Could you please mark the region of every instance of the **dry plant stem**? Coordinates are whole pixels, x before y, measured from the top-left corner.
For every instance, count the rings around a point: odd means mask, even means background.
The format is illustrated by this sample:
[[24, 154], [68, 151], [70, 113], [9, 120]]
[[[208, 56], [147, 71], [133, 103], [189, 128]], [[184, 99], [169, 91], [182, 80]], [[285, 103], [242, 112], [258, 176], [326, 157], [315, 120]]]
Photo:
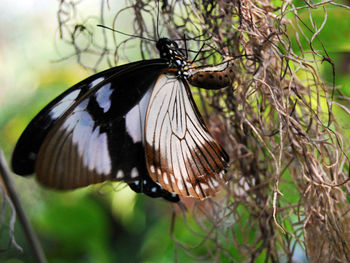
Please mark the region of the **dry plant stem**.
[[7, 165], [3, 152], [0, 147], [0, 175], [1, 175], [5, 185], [8, 193], [13, 203], [20, 222], [23, 228], [31, 250], [35, 262], [41, 263], [45, 263], [47, 262], [38, 238], [36, 234], [32, 228], [26, 215], [23, 209], [19, 198], [12, 180], [10, 171]]

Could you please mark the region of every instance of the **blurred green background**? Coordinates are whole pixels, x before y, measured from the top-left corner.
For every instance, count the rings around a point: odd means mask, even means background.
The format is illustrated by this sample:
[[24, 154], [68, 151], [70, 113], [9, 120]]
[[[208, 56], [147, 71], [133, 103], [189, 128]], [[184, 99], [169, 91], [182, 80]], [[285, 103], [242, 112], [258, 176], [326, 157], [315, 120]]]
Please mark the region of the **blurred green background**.
[[[206, 259], [195, 259], [175, 244], [169, 235], [173, 210], [172, 205], [160, 199], [153, 199], [138, 195], [122, 185], [117, 186], [121, 189], [116, 191], [108, 185], [102, 188], [95, 186], [71, 192], [61, 193], [46, 190], [37, 185], [33, 178], [25, 178], [14, 176], [17, 188], [27, 213], [40, 238], [49, 262], [173, 262], [176, 257], [179, 262], [211, 262]], [[32, 0], [21, 1], [1, 0], [0, 6], [0, 145], [4, 151], [8, 162], [15, 144], [22, 131], [37, 112], [58, 94], [92, 73], [77, 65], [75, 58], [57, 62], [65, 54], [59, 54], [55, 48], [57, 37], [57, 15], [58, 1]], [[337, 75], [336, 84], [341, 85], [343, 94], [349, 95], [350, 65], [350, 12], [335, 7], [329, 11], [327, 24], [320, 36], [335, 63]], [[25, 250], [21, 253], [13, 247], [8, 248], [9, 236], [8, 223], [4, 223], [0, 230], [0, 262], [33, 262], [20, 225], [16, 222], [15, 231], [16, 242]], [[196, 245], [201, 239], [192, 234], [182, 220], [176, 220], [176, 237], [190, 245]], [[327, 62], [318, 65], [326, 81], [332, 82], [332, 70]], [[318, 9], [313, 12], [316, 23], [321, 25], [324, 12]], [[7, 206], [3, 215], [5, 219], [1, 222], [8, 222], [12, 212]], [[96, 7], [93, 3], [86, 7], [85, 13], [95, 12]], [[237, 259], [237, 251], [232, 247], [232, 256]], [[310, 49], [306, 41], [302, 44], [305, 50]], [[309, 14], [305, 12], [299, 17], [307, 19]], [[195, 250], [195, 254], [201, 254], [203, 247]], [[300, 261], [304, 259], [303, 251], [299, 251]], [[315, 49], [320, 49], [319, 42], [315, 40]], [[345, 118], [343, 112], [339, 110], [338, 115]], [[262, 256], [257, 262], [264, 261]], [[291, 36], [294, 30], [289, 28]], [[295, 38], [293, 43], [296, 47]]]

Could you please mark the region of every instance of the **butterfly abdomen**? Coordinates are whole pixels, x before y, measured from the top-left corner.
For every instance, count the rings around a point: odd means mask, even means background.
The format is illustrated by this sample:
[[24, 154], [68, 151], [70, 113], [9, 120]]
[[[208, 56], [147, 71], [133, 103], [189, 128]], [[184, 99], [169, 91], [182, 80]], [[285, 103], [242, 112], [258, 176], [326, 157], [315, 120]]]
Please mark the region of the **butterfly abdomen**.
[[191, 85], [201, 88], [210, 89], [220, 89], [226, 87], [231, 86], [234, 80], [235, 76], [234, 72], [233, 67], [232, 59], [224, 61], [220, 64], [215, 66], [197, 67], [193, 68], [190, 73], [188, 79]]

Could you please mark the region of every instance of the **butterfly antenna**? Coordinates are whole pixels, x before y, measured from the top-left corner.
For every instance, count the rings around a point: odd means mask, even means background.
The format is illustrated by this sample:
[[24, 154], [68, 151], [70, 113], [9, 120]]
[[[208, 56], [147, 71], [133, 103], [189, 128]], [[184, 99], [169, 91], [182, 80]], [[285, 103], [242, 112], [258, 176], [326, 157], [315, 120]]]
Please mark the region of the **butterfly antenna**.
[[[200, 37], [204, 36], [205, 33], [202, 34], [197, 36], [196, 36], [192, 38], [187, 39], [190, 40], [195, 40], [201, 42], [205, 42], [213, 38], [211, 37], [213, 36], [209, 36], [208, 38], [202, 40], [197, 38], [202, 38]], [[175, 41], [180, 41], [184, 39], [182, 39], [172, 39]]]
[[[254, 56], [245, 54], [240, 55], [231, 57], [234, 59], [237, 59], [242, 57], [246, 57], [248, 59], [253, 59], [254, 61]], [[209, 47], [213, 49], [217, 52], [222, 56], [225, 57], [224, 54], [221, 53], [218, 49], [214, 47], [209, 44], [207, 44]]]
[[194, 63], [194, 62], [197, 58], [200, 53], [204, 47], [205, 45], [205, 43], [203, 43], [201, 47], [195, 56], [191, 63], [191, 64]]
[[227, 56], [221, 52], [216, 48], [213, 46], [209, 44], [207, 44], [209, 47], [213, 49], [223, 57]]
[[[196, 53], [196, 55], [194, 59], [193, 58], [192, 63], [194, 62], [197, 57], [204, 47], [205, 46], [205, 42], [202, 46], [199, 51], [195, 50], [191, 50], [187, 48], [187, 42], [188, 38], [187, 40], [185, 33], [183, 39], [174, 39], [174, 41], [184, 41], [185, 47], [184, 49], [180, 48], [182, 49], [180, 50], [185, 50], [187, 60], [189, 56], [188, 53], [191, 52]], [[213, 37], [207, 37], [209, 38], [202, 40], [197, 40], [200, 41], [206, 42], [206, 41], [211, 39]], [[195, 39], [204, 35], [203, 33], [202, 35], [194, 37], [195, 38], [191, 38], [191, 40], [195, 40]]]
[[155, 40], [147, 38], [140, 36], [129, 34], [122, 32], [106, 26], [98, 24], [97, 26], [103, 28], [107, 29], [120, 34], [127, 36], [134, 37], [142, 39], [153, 42], [157, 42]]
[[185, 51], [186, 59], [188, 59], [188, 54], [187, 43], [186, 34], [184, 34], [184, 39]]
[[156, 27], [157, 35], [157, 39], [160, 39], [159, 28], [159, 19], [160, 11], [159, 4], [159, 0], [156, 2], [157, 6], [157, 19], [156, 23], [157, 21]]

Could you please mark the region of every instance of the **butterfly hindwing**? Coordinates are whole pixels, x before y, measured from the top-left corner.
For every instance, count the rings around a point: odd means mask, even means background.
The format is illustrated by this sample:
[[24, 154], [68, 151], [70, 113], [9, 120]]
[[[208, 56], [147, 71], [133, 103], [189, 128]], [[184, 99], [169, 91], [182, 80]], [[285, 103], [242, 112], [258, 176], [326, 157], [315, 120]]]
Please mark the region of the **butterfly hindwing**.
[[204, 198], [214, 193], [217, 186], [216, 177], [223, 173], [228, 161], [228, 156], [220, 146], [214, 140], [206, 127], [192, 98], [187, 81], [179, 79], [172, 73], [166, 73], [161, 75], [153, 89], [148, 108], [146, 117], [145, 140], [146, 158], [149, 172], [152, 179], [157, 182], [167, 191], [179, 194], [183, 196], [189, 196], [199, 198]]

